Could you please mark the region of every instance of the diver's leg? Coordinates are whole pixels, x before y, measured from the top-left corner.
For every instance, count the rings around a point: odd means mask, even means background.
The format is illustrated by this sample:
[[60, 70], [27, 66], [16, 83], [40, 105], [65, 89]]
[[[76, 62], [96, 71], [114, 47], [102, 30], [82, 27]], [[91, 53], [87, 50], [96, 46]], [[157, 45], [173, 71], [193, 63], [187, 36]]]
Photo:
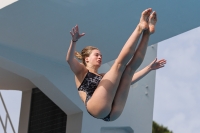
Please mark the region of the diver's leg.
[[96, 117], [100, 118], [104, 117], [110, 112], [112, 107], [112, 103], [114, 99], [122, 74], [124, 71], [128, 62], [129, 62], [131, 58], [134, 54], [136, 45], [141, 33], [149, 27], [147, 18], [148, 19], [152, 10], [153, 9], [149, 8], [142, 12], [141, 18], [139, 23], [138, 25], [130, 37], [125, 44], [110, 70], [105, 74], [103, 78], [100, 82], [97, 88], [93, 94], [93, 95], [87, 104], [87, 108], [90, 113]]
[[140, 43], [138, 48], [137, 49], [135, 54], [129, 63], [128, 63], [126, 68], [124, 72], [120, 81], [120, 83], [114, 99], [113, 104], [112, 110], [110, 114], [110, 119], [113, 120], [117, 119], [121, 114], [124, 108], [128, 95], [131, 83], [131, 82], [133, 75], [138, 68], [141, 64], [142, 63], [145, 56], [146, 51], [148, 44], [149, 37], [155, 30], [155, 25], [157, 20], [155, 11], [153, 12], [150, 17], [149, 20], [149, 30], [147, 30], [143, 32], [143, 36]]

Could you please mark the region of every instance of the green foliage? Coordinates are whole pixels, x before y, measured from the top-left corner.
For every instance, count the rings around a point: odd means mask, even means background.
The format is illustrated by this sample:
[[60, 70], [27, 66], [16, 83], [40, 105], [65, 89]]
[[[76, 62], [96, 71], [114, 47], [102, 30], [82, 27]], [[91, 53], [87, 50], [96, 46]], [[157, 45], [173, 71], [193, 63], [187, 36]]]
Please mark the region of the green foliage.
[[173, 132], [168, 130], [168, 128], [163, 126], [164, 125], [160, 125], [154, 121], [153, 122], [152, 133], [173, 133]]

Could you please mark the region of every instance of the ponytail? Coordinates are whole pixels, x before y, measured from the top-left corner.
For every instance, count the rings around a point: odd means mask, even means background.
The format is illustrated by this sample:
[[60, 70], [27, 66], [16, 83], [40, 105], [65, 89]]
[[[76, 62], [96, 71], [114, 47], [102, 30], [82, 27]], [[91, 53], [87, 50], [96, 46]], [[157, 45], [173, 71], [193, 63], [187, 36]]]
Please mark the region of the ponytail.
[[74, 55], [77, 59], [82, 60], [83, 58], [81, 54], [79, 52], [75, 51]]

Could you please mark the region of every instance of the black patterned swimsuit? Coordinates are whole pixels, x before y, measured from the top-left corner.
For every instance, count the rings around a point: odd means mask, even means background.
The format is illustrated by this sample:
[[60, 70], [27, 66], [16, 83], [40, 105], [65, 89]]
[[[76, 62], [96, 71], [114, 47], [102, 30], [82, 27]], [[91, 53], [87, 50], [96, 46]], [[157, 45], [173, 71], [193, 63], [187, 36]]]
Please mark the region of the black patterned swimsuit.
[[[97, 75], [88, 71], [88, 72], [85, 77], [83, 81], [78, 89], [78, 91], [82, 91], [86, 93], [86, 98], [85, 102], [86, 110], [87, 108], [87, 103], [92, 96], [98, 85], [102, 78], [102, 76]], [[110, 114], [104, 118], [101, 118], [105, 121], [110, 121]], [[90, 115], [91, 115], [89, 111], [87, 110], [88, 112]]]

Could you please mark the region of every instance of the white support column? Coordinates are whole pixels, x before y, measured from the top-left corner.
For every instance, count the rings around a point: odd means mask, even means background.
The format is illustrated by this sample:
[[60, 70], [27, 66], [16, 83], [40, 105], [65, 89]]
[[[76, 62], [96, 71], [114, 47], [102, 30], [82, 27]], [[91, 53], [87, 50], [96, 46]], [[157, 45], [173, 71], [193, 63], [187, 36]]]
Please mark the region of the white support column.
[[70, 115], [67, 115], [67, 122], [66, 129], [66, 133], [81, 133], [82, 127], [82, 122], [83, 112], [74, 114]]
[[31, 98], [32, 90], [27, 90], [29, 91], [23, 91], [22, 94], [22, 99], [21, 106], [20, 117], [19, 124], [18, 133], [26, 133], [28, 132], [29, 120], [30, 108], [31, 102]]

